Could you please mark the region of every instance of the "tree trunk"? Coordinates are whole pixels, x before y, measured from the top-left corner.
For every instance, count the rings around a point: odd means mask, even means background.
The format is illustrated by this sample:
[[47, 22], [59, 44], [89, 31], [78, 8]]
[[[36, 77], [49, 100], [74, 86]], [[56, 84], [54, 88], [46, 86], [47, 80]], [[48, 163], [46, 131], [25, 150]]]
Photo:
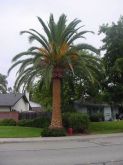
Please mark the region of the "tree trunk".
[[54, 77], [53, 80], [53, 108], [52, 115], [51, 124], [49, 128], [54, 129], [63, 128], [62, 124], [62, 120], [61, 107], [61, 79], [58, 77]]

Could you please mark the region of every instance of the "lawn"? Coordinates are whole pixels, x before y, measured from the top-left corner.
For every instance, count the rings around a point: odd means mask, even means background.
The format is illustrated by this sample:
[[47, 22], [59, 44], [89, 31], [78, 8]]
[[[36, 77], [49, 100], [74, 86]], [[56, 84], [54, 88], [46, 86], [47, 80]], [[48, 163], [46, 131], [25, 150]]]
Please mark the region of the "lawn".
[[27, 137], [37, 137], [41, 136], [41, 128], [36, 128], [26, 127], [12, 126], [0, 126], [0, 138], [9, 138], [14, 137], [12, 138]]
[[119, 121], [115, 121], [101, 122], [91, 122], [89, 128], [89, 132], [92, 134], [101, 134], [112, 133], [116, 133], [123, 132], [123, 120]]
[[[41, 135], [41, 130], [43, 129], [39, 128], [26, 127], [14, 126], [0, 126], [0, 138], [10, 138], [14, 137], [12, 138], [27, 137], [40, 137]], [[123, 132], [123, 119], [122, 121], [118, 121], [102, 122], [91, 122], [89, 126], [89, 133], [92, 134], [99, 134], [116, 133]]]

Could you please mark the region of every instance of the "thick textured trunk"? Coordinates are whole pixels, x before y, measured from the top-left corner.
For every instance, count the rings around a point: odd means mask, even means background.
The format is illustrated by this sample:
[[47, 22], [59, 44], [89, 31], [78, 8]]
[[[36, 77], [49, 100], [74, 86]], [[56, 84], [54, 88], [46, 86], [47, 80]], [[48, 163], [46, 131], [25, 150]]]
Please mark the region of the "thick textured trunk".
[[51, 124], [49, 128], [53, 129], [62, 128], [63, 128], [62, 124], [62, 120], [61, 107], [61, 81], [60, 77], [55, 75], [53, 78], [53, 106], [52, 104], [53, 108], [52, 115]]

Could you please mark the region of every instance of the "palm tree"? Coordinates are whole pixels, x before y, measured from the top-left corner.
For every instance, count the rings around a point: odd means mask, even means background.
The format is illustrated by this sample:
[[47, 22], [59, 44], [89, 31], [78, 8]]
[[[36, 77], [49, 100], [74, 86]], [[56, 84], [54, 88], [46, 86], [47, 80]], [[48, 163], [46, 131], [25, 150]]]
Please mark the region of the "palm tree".
[[51, 13], [48, 24], [47, 26], [39, 16], [38, 19], [46, 35], [44, 35], [33, 29], [28, 30], [30, 31], [22, 31], [21, 34], [25, 33], [29, 34], [29, 42], [36, 41], [39, 43], [39, 47], [35, 46], [31, 47], [27, 51], [17, 54], [13, 59], [13, 65], [9, 68], [8, 74], [12, 69], [18, 65], [21, 65], [17, 73], [17, 78], [15, 84], [15, 86], [18, 90], [23, 84], [23, 88], [27, 88], [36, 78], [45, 84], [46, 88], [52, 83], [52, 93], [53, 97], [52, 106], [53, 109], [52, 114], [52, 118], [50, 128], [62, 128], [61, 105], [61, 80], [66, 71], [70, 71], [71, 70], [74, 75], [74, 69], [77, 68], [81, 69], [83, 74], [87, 76], [89, 80], [94, 81], [94, 77], [98, 71], [100, 66], [99, 63], [99, 59], [94, 56], [86, 56], [81, 50], [87, 49], [97, 53], [99, 52], [92, 46], [88, 44], [75, 44], [75, 41], [80, 38], [85, 38], [82, 36], [90, 31], [78, 31], [82, 27], [78, 27], [78, 25], [81, 21], [75, 18], [71, 23], [67, 24], [66, 16], [63, 14], [60, 16], [58, 22], [55, 22], [52, 14]]
[[7, 82], [6, 77], [7, 76], [0, 74], [0, 93], [6, 93], [7, 89]]

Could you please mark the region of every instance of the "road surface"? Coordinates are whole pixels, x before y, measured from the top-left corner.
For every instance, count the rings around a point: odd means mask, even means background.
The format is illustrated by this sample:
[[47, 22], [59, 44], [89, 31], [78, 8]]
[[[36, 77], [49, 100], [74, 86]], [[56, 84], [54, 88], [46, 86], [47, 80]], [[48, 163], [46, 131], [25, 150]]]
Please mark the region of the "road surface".
[[58, 141], [35, 142], [13, 143], [6, 143], [0, 144], [0, 165], [90, 165], [123, 165], [123, 136], [118, 136], [120, 137], [111, 137], [87, 139], [77, 139], [64, 141], [66, 140]]

